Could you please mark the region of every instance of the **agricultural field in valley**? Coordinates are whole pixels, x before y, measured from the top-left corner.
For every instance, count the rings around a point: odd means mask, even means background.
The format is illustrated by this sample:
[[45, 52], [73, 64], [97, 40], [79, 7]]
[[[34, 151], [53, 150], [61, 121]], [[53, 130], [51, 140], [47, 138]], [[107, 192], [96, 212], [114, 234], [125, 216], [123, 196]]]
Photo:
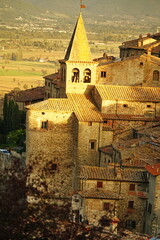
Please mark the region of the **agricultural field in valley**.
[[[0, 96], [2, 96], [13, 89], [17, 89], [24, 90], [30, 88], [44, 85], [44, 76], [51, 74], [55, 72], [59, 69], [59, 65], [58, 60], [64, 58], [65, 54], [69, 41], [65, 39], [63, 43], [63, 47], [59, 49], [53, 50], [49, 50], [45, 48], [29, 46], [25, 47], [21, 47], [21, 49], [17, 48], [11, 48], [11, 43], [6, 47], [0, 46]], [[101, 57], [105, 51], [109, 55], [118, 56], [118, 47], [120, 44], [120, 42], [107, 42], [105, 43], [97, 41], [90, 41], [90, 45], [92, 53], [93, 58]], [[21, 60], [17, 59], [13, 60], [14, 57], [18, 56], [20, 50], [21, 52]], [[41, 39], [42, 43], [45, 40]], [[56, 42], [61, 41], [57, 39]], [[35, 39], [31, 41], [37, 41]]]

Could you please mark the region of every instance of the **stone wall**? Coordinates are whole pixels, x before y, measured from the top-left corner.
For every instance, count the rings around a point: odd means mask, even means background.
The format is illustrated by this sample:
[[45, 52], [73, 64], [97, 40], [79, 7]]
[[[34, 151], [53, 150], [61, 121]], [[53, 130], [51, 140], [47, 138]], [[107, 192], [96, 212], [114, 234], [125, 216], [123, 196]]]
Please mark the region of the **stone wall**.
[[[111, 144], [113, 139], [113, 132], [111, 131], [107, 131], [103, 130], [103, 125], [102, 123], [92, 122], [93, 123], [87, 122], [81, 122], [79, 123], [78, 136], [78, 160], [79, 164], [83, 165], [98, 166], [99, 162], [99, 153], [98, 148], [103, 146]], [[92, 146], [90, 145], [93, 144]], [[93, 149], [92, 147], [93, 145]]]
[[[131, 181], [126, 181], [118, 180], [120, 181], [109, 180], [105, 180], [103, 181], [99, 180], [99, 181], [103, 182], [103, 187], [99, 189], [108, 190], [112, 192], [117, 193], [121, 199], [117, 202], [117, 216], [120, 220], [120, 225], [124, 227], [125, 225], [126, 227], [126, 221], [129, 220], [135, 221], [136, 225], [132, 230], [138, 231], [141, 232], [143, 231], [144, 215], [145, 206], [146, 204], [146, 200], [142, 198], [138, 197], [137, 193], [139, 190], [139, 185], [142, 184], [143, 186], [143, 183], [139, 183], [133, 180]], [[81, 181], [81, 185], [84, 191], [85, 190], [93, 189], [97, 188], [97, 182], [98, 180], [94, 180], [84, 179], [82, 180]], [[93, 217], [94, 211], [98, 210], [102, 204], [103, 201], [107, 201], [109, 200], [105, 200], [101, 201], [96, 199], [93, 201], [97, 202], [97, 209], [95, 209], [94, 205], [90, 204], [88, 199], [87, 206], [88, 210], [87, 214], [89, 215], [90, 219]], [[130, 201], [134, 201], [133, 208], [128, 208], [128, 202]], [[135, 184], [135, 189], [134, 191], [130, 191], [130, 184]], [[98, 215], [100, 217], [102, 213], [101, 211]], [[89, 213], [90, 209], [91, 207], [91, 213]], [[92, 210], [94, 210], [93, 212], [92, 214]]]
[[[122, 61], [118, 61], [113, 63], [100, 65], [97, 68], [97, 78], [96, 84], [118, 85], [128, 85], [132, 86], [136, 85], [149, 86], [155, 86], [159, 87], [160, 85], [160, 81], [153, 81], [153, 71], [157, 70], [160, 71], [160, 66], [158, 63], [158, 59], [157, 62], [152, 60], [148, 55], [141, 55], [143, 56], [132, 58], [127, 58]], [[102, 71], [106, 72], [106, 77], [102, 78], [101, 73]], [[140, 55], [142, 54], [141, 52]]]
[[[51, 194], [53, 199], [56, 198], [66, 198], [70, 196], [72, 190], [76, 188], [77, 184], [76, 174], [75, 170], [77, 149], [77, 122], [74, 114], [68, 113], [56, 113], [49, 111], [44, 112], [38, 111], [29, 111], [27, 115], [27, 140], [26, 139], [27, 147], [27, 165], [30, 171], [28, 180], [28, 184], [30, 184], [43, 194]], [[48, 121], [48, 129], [41, 128], [42, 121]], [[28, 121], [29, 117], [30, 121]]]

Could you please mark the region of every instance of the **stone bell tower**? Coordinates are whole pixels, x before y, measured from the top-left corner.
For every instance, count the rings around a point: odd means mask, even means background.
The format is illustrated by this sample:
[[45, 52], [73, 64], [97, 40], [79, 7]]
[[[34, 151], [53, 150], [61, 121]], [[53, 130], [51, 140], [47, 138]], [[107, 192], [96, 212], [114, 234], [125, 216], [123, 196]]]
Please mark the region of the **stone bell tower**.
[[73, 33], [70, 42], [64, 59], [59, 61], [60, 63], [61, 80], [64, 84], [65, 85], [66, 93], [83, 93], [85, 92], [88, 85], [95, 85], [96, 79], [96, 71], [97, 63], [93, 61], [92, 60], [91, 54], [88, 41], [84, 24], [82, 16], [82, 13], [80, 13]]

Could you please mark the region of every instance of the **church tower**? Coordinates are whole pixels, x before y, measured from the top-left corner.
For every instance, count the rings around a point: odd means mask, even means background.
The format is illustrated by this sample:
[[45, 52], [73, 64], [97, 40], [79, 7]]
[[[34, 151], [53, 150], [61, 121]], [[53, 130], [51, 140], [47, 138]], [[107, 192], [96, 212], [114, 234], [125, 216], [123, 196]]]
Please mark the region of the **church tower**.
[[66, 93], [83, 93], [85, 92], [88, 85], [95, 85], [96, 79], [96, 71], [97, 63], [93, 61], [92, 60], [91, 54], [88, 41], [84, 24], [82, 16], [82, 13], [80, 13], [73, 33], [66, 53], [64, 60], [60, 60], [60, 66], [61, 80], [64, 84], [65, 85]]

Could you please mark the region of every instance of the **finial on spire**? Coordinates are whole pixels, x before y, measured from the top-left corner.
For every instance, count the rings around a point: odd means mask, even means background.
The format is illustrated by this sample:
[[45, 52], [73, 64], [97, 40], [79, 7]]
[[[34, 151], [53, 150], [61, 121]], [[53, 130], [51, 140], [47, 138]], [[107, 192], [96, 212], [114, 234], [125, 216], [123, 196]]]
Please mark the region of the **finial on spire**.
[[82, 1], [84, 0], [80, 0], [80, 13], [82, 8], [86, 8], [86, 7], [83, 3]]

